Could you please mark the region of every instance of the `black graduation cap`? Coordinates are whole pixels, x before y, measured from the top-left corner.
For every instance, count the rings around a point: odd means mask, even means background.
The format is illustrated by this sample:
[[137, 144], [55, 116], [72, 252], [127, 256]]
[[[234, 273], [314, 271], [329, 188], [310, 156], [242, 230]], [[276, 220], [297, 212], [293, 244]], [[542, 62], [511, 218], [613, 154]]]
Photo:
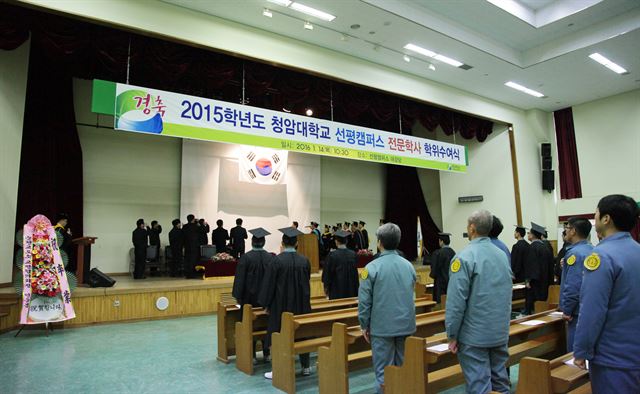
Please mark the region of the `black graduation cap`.
[[350, 226], [350, 222], [346, 221], [345, 220], [344, 225], [349, 226]]
[[337, 222], [336, 227], [340, 227], [341, 228], [342, 227], [342, 223], [338, 223]]
[[352, 225], [357, 226], [358, 226], [358, 221], [354, 221], [353, 220]]
[[318, 226], [318, 223], [313, 221], [312, 221], [309, 223], [313, 226]]
[[544, 235], [546, 232], [546, 228], [533, 222], [531, 222], [531, 231], [533, 231], [541, 235]]
[[261, 227], [253, 229], [247, 231], [252, 234], [255, 238], [263, 238], [272, 233], [269, 232]]
[[363, 221], [359, 221], [359, 224], [364, 225], [365, 225], [367, 224]]
[[526, 231], [527, 229], [528, 228], [522, 225], [515, 225], [513, 226], [517, 229], [522, 229]]
[[348, 237], [352, 234], [349, 231], [339, 230], [335, 232], [335, 236], [337, 237], [344, 238]]
[[297, 236], [302, 235], [303, 235], [303, 233], [297, 229], [292, 227], [287, 227], [277, 230], [283, 233], [285, 237], [292, 238], [297, 238]]

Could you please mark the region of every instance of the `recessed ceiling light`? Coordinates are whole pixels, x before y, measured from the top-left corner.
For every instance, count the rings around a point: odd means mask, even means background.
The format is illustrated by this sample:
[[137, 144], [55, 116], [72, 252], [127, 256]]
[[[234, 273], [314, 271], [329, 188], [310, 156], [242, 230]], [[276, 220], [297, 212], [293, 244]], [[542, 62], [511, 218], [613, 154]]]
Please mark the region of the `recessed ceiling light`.
[[373, 31], [369, 31], [370, 36], [371, 35], [373, 35], [377, 32]]
[[310, 108], [306, 109], [306, 112], [305, 112], [307, 116], [312, 116], [313, 114], [313, 110]]
[[411, 59], [408, 55], [404, 55], [403, 58], [404, 61], [406, 62], [410, 62], [411, 60]]
[[590, 58], [603, 65], [609, 69], [617, 73], [618, 74], [625, 74], [629, 72], [627, 70], [598, 53], [594, 53], [588, 56], [590, 57]]
[[313, 30], [313, 25], [311, 23], [307, 22], [304, 23], [304, 28], [308, 30]]
[[295, 2], [290, 5], [290, 8], [295, 10], [318, 18], [327, 21], [333, 21], [336, 17], [330, 14], [302, 4]]
[[435, 65], [434, 65], [431, 63], [430, 62], [428, 67], [431, 71], [435, 71], [436, 69]]
[[349, 27], [352, 29], [356, 30], [360, 28], [361, 26], [358, 24], [353, 24]]
[[266, 0], [269, 2], [286, 7], [288, 7], [292, 2], [293, 1], [287, 0]]
[[435, 59], [445, 63], [451, 65], [455, 67], [459, 67], [463, 65], [463, 63], [458, 61], [454, 59], [452, 59], [443, 55], [437, 54], [438, 55], [434, 56]]
[[533, 90], [521, 85], [511, 81], [509, 81], [504, 84], [507, 86], [520, 91], [538, 98], [542, 98], [546, 96], [545, 95], [537, 91]]
[[263, 11], [263, 16], [271, 18], [273, 17], [273, 15], [271, 11], [269, 9], [265, 8]]
[[427, 57], [433, 58], [442, 62], [450, 65], [456, 67], [460, 67], [465, 64], [456, 60], [443, 55], [439, 54], [427, 49], [411, 43], [404, 45], [404, 49], [406, 49], [418, 53]]

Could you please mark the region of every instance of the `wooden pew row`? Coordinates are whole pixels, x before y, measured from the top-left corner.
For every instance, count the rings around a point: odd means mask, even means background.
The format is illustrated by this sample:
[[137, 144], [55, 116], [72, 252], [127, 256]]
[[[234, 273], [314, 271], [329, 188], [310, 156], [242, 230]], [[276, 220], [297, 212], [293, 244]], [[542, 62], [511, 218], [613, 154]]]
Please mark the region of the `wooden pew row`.
[[[349, 393], [348, 372], [359, 367], [370, 366], [372, 354], [370, 345], [366, 344], [359, 326], [348, 327], [344, 324], [334, 322], [331, 337], [326, 341], [328, 346], [321, 346], [318, 350], [318, 368], [319, 390], [320, 394], [344, 394]], [[427, 337], [440, 332], [445, 329], [445, 310], [416, 315], [416, 336]]]
[[[237, 322], [241, 321], [243, 310], [236, 305], [236, 300], [231, 297], [227, 297], [224, 302], [219, 302], [217, 312], [217, 328], [218, 352], [217, 359], [225, 364], [230, 362], [229, 357], [236, 355], [235, 336], [235, 326]], [[331, 303], [333, 301], [327, 300], [325, 296], [311, 297], [311, 304], [312, 310], [326, 310], [332, 308]], [[350, 300], [353, 304], [357, 304], [357, 297], [345, 299]]]
[[591, 393], [591, 388], [588, 371], [584, 370], [572, 365], [565, 364], [565, 361], [573, 359], [573, 353], [569, 353], [552, 360], [547, 360], [530, 357], [523, 358], [520, 362], [518, 384], [516, 393], [521, 394], [543, 394], [566, 393]]
[[[318, 349], [318, 376], [320, 393], [348, 393], [349, 384], [348, 377], [348, 371], [360, 366], [368, 366], [371, 362], [371, 351], [370, 347], [363, 352], [359, 347], [353, 348], [353, 344], [358, 344], [359, 339], [363, 341], [360, 327], [344, 327], [334, 324], [330, 345]], [[436, 332], [444, 332], [444, 310], [440, 310], [438, 315], [434, 312], [421, 316], [416, 316], [416, 332], [413, 336], [426, 337]], [[435, 326], [429, 327], [432, 323]], [[441, 323], [438, 327], [437, 323]]]
[[536, 313], [541, 312], [546, 310], [558, 308], [559, 304], [560, 292], [560, 285], [549, 285], [548, 297], [546, 301], [536, 301], [534, 304], [534, 312]]
[[[464, 383], [464, 377], [460, 366], [457, 362], [457, 357], [447, 350], [443, 352], [436, 352], [426, 349], [434, 345], [447, 342], [446, 333], [441, 333], [428, 338], [409, 337], [406, 342], [404, 363], [401, 367], [393, 366], [385, 368], [385, 385], [384, 390], [386, 394], [423, 394], [434, 393], [460, 385]], [[565, 347], [564, 326], [561, 317], [549, 315], [553, 311], [547, 311], [542, 313], [511, 321], [510, 330], [508, 366], [516, 364], [525, 357], [537, 357], [550, 354], [554, 355], [560, 353]], [[544, 324], [533, 326], [519, 324], [528, 320], [543, 320]]]
[[[252, 375], [254, 371], [253, 358], [253, 343], [255, 339], [261, 339], [266, 333], [268, 316], [263, 308], [252, 308], [251, 305], [244, 304], [242, 314], [242, 320], [235, 323], [235, 338], [236, 368], [241, 371], [247, 374]], [[318, 300], [312, 303], [312, 310], [316, 312], [338, 310], [351, 307], [358, 304], [358, 299], [355, 297], [349, 298], [330, 300], [326, 299], [322, 300]]]
[[[286, 312], [282, 314], [281, 332], [272, 334], [271, 354], [272, 358], [273, 386], [288, 393], [295, 393], [295, 355], [317, 351], [318, 347], [328, 345], [331, 340], [332, 326], [334, 322], [342, 323], [348, 326], [358, 325], [358, 314], [357, 307], [330, 312], [324, 312], [301, 315], [296, 315]], [[417, 314], [429, 312], [436, 303], [424, 298], [414, 300]]]

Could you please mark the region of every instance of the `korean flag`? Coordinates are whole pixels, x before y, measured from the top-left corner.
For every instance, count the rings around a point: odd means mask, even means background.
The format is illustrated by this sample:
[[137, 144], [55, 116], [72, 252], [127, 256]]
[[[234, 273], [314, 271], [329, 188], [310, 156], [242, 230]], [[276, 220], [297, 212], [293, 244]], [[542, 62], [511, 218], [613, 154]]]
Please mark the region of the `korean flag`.
[[264, 148], [252, 147], [247, 147], [240, 151], [240, 157], [238, 158], [239, 166], [239, 180], [243, 182], [247, 182], [265, 185], [285, 184], [286, 180], [287, 162], [288, 152], [283, 150], [276, 150]]

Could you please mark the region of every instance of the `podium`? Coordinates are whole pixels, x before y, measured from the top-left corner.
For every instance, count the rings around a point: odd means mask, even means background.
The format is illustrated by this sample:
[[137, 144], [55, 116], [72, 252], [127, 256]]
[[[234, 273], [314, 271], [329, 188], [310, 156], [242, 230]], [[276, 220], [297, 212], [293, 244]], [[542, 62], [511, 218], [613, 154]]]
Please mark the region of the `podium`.
[[91, 263], [90, 265], [91, 257], [91, 245], [94, 244], [97, 237], [81, 237], [81, 238], [72, 239], [72, 243], [77, 245], [77, 267], [76, 271], [77, 283], [79, 286], [84, 284], [88, 282], [89, 278]]
[[319, 255], [318, 238], [313, 234], [304, 234], [298, 236], [298, 245], [297, 252], [304, 256], [308, 258], [311, 264], [311, 273], [315, 273], [319, 272]]

